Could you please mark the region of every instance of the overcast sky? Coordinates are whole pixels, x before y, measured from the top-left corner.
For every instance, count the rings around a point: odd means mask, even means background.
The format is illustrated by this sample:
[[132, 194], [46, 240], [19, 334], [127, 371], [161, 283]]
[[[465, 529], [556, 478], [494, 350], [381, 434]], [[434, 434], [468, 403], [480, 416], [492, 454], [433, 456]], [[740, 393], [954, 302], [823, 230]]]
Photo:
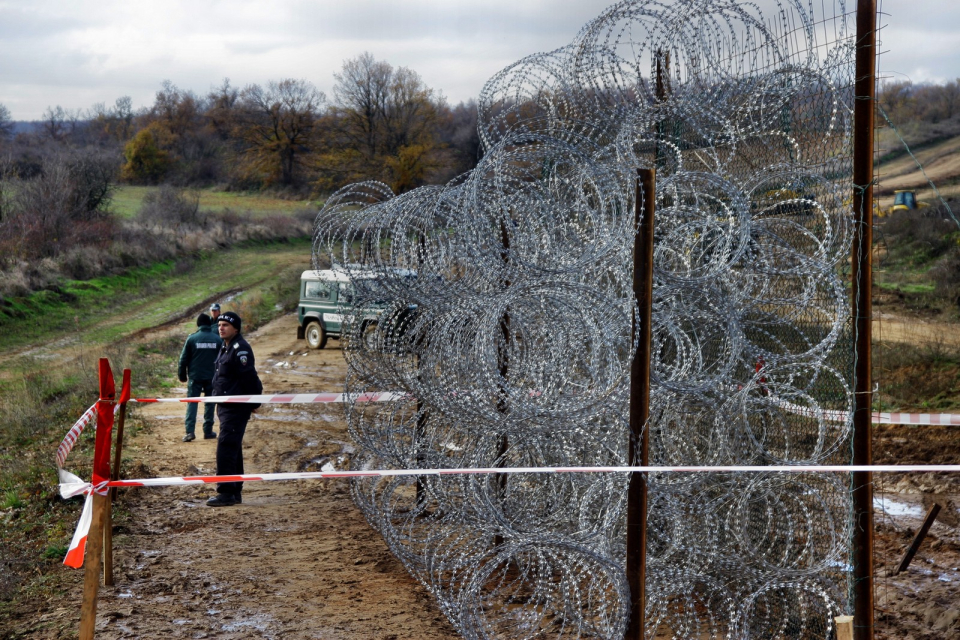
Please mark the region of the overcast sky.
[[[418, 72], [429, 86], [443, 93], [452, 104], [477, 96], [486, 80], [503, 67], [531, 53], [551, 50], [570, 42], [582, 25], [612, 3], [608, 0], [44, 0], [0, 0], [0, 99], [15, 120], [38, 120], [48, 106], [87, 110], [96, 102], [112, 105], [118, 97], [129, 95], [137, 108], [151, 105], [163, 79], [202, 95], [226, 78], [236, 87], [286, 78], [307, 79], [329, 95], [342, 61], [367, 51], [395, 66], [407, 66]], [[960, 3], [955, 0], [877, 0], [886, 14], [883, 18], [881, 70], [895, 78], [940, 82], [960, 77]]]

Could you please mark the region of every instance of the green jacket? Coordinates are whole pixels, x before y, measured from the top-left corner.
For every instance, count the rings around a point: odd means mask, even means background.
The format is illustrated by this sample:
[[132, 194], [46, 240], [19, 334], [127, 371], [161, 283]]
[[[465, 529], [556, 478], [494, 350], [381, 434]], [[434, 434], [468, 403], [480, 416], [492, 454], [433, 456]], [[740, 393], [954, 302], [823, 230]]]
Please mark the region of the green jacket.
[[199, 327], [197, 332], [190, 335], [186, 340], [179, 360], [178, 377], [181, 381], [192, 380], [212, 380], [214, 376], [216, 359], [222, 344], [222, 340], [213, 327]]

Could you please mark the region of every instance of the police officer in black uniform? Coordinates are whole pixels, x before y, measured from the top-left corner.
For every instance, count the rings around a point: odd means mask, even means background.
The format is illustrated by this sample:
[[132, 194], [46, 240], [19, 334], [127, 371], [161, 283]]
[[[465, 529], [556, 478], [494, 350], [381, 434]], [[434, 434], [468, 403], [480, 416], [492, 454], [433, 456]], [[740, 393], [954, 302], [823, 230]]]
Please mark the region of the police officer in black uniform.
[[[226, 312], [218, 317], [218, 331], [223, 343], [216, 361], [213, 382], [213, 395], [256, 395], [262, 393], [262, 384], [256, 372], [254, 355], [249, 343], [240, 335], [241, 319], [235, 312]], [[220, 424], [216, 455], [217, 475], [243, 475], [242, 441], [250, 415], [261, 405], [249, 403], [219, 403], [217, 411]], [[206, 502], [210, 506], [229, 506], [241, 503], [242, 482], [218, 483], [217, 494]]]

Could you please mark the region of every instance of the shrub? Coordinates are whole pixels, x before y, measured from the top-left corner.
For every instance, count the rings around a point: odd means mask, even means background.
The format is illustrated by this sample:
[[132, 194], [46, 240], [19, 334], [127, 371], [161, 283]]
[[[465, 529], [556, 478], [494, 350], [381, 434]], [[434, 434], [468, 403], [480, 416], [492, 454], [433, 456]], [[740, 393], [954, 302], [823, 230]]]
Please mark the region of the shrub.
[[914, 262], [925, 262], [942, 256], [956, 246], [958, 226], [945, 207], [941, 206], [897, 212], [886, 219], [881, 228], [892, 257], [896, 259], [909, 259]]
[[147, 194], [137, 215], [137, 220], [144, 224], [159, 227], [173, 228], [179, 230], [183, 227], [198, 227], [203, 225], [207, 215], [200, 213], [199, 202], [199, 192], [189, 192], [165, 185], [157, 190]]
[[134, 183], [149, 184], [155, 183], [163, 177], [171, 169], [172, 161], [168, 153], [161, 148], [164, 144], [169, 144], [169, 136], [157, 123], [153, 123], [141, 130], [124, 146], [124, 154], [126, 161], [122, 168], [121, 179]]
[[112, 241], [115, 230], [114, 219], [108, 211], [116, 166], [109, 156], [93, 153], [64, 155], [43, 159], [40, 174], [28, 179], [16, 178], [8, 180], [10, 195], [4, 197], [4, 214], [0, 224], [0, 250], [7, 264], [18, 259], [31, 260], [57, 256], [77, 244], [97, 244], [104, 246]]

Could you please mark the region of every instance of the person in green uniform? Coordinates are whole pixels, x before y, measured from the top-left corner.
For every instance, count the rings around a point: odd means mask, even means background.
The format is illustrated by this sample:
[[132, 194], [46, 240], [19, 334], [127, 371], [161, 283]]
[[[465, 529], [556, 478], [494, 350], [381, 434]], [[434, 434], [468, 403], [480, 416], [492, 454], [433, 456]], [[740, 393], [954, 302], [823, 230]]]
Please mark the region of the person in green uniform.
[[[197, 319], [198, 330], [187, 338], [179, 358], [178, 375], [180, 382], [187, 382], [187, 397], [210, 396], [213, 391], [212, 382], [215, 371], [215, 363], [223, 341], [211, 324], [211, 317], [202, 312]], [[195, 438], [195, 428], [197, 417], [197, 403], [187, 403], [185, 422], [185, 431], [184, 442], [192, 442]], [[210, 403], [204, 403], [204, 416], [203, 429], [204, 439], [213, 439], [218, 436], [213, 430], [215, 407]]]

